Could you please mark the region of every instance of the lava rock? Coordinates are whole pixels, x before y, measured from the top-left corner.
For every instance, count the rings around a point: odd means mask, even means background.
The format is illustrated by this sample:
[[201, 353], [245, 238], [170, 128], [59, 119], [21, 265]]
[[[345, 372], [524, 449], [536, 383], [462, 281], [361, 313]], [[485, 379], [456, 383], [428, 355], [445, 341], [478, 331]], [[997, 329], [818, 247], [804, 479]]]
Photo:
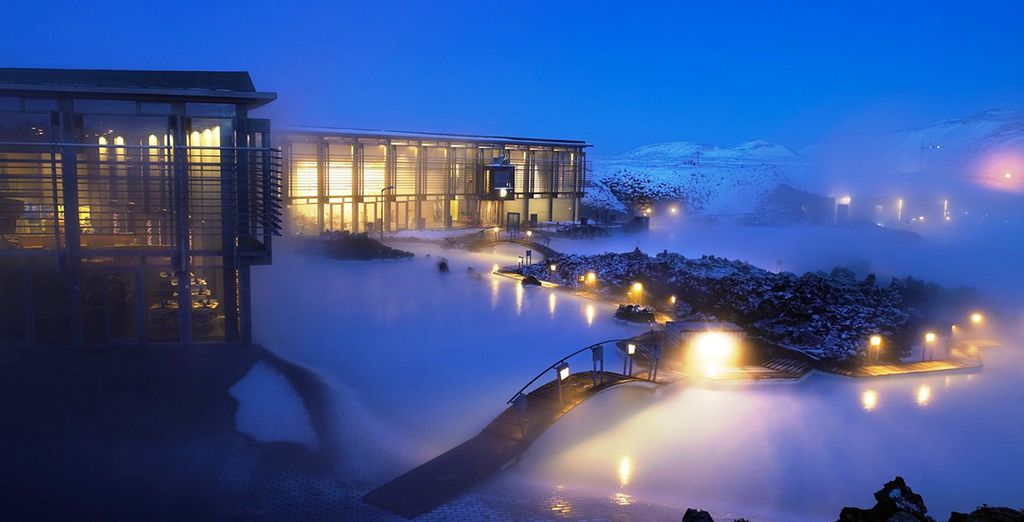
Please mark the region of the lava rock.
[[393, 259], [413, 257], [412, 253], [389, 247], [365, 233], [354, 234], [346, 231], [340, 232], [328, 232], [310, 241], [315, 243], [314, 249], [319, 250], [331, 257], [336, 259], [347, 260]]
[[1016, 510], [1004, 507], [995, 507], [984, 505], [979, 507], [969, 514], [952, 512], [948, 522], [1024, 522], [1024, 510]]
[[864, 509], [853, 507], [843, 507], [837, 522], [935, 522], [932, 518], [927, 515], [927, 509], [921, 495], [914, 493], [901, 476], [897, 476], [894, 480], [886, 483], [881, 490], [874, 493], [876, 504], [870, 509]]
[[682, 518], [682, 522], [714, 522], [712, 516], [706, 511], [696, 509], [692, 508], [688, 508]]
[[620, 304], [614, 317], [628, 321], [642, 323], [650, 323], [655, 322], [656, 318], [653, 309], [644, 306], [633, 304]]
[[536, 277], [532, 275], [526, 275], [521, 281], [521, 285], [525, 287], [526, 286], [541, 286], [540, 280]]

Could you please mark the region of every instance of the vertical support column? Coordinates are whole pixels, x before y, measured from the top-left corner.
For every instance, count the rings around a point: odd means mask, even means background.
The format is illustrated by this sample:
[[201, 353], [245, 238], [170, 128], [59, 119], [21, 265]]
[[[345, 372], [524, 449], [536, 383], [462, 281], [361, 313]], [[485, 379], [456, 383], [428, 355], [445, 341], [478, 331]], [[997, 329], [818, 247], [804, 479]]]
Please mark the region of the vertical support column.
[[[396, 147], [390, 142], [392, 141], [387, 139], [385, 165], [385, 174], [384, 187], [397, 186], [396, 180], [397, 176], [397, 168]], [[383, 197], [384, 202], [383, 219], [385, 230], [390, 231], [394, 228], [397, 228], [396, 224], [392, 222], [392, 207], [391, 200], [398, 190], [383, 190]]]
[[363, 190], [364, 167], [363, 150], [363, 146], [358, 140], [353, 143], [353, 159], [352, 192], [353, 196], [352, 201], [352, 219], [353, 217], [352, 230], [354, 234], [365, 230], [365, 223], [362, 223], [360, 212], [361, 209], [365, 208], [365, 194]]
[[252, 235], [254, 223], [251, 223], [250, 198], [255, 192], [249, 174], [249, 163], [247, 113], [247, 108], [240, 104], [236, 106], [236, 116], [233, 121], [234, 133], [222, 128], [220, 139], [221, 146], [220, 155], [221, 198], [222, 264], [223, 295], [219, 296], [225, 312], [225, 341], [236, 343], [239, 339], [239, 305], [237, 297], [236, 275], [240, 261], [238, 253], [239, 241], [248, 243], [256, 240]]
[[76, 124], [71, 99], [64, 99], [59, 101], [60, 117], [61, 142], [65, 144], [61, 149], [62, 193], [64, 210], [65, 248], [61, 267], [66, 277], [68, 287], [70, 340], [72, 345], [82, 345], [82, 303], [80, 285], [81, 239], [79, 207], [77, 149], [70, 145], [77, 141]]
[[325, 211], [324, 207], [327, 201], [327, 182], [328, 175], [326, 162], [327, 152], [327, 145], [323, 140], [319, 140], [316, 145], [317, 179], [317, 212], [318, 234], [326, 230], [324, 215]]
[[530, 202], [532, 197], [533, 187], [534, 161], [534, 157], [533, 150], [525, 150], [524, 161], [523, 197], [523, 214], [520, 221], [522, 228], [527, 228], [530, 224]]
[[573, 166], [574, 183], [573, 190], [572, 218], [574, 222], [580, 221], [580, 208], [579, 210], [580, 201], [583, 195], [585, 184], [586, 157], [582, 148], [575, 155], [575, 163]]
[[179, 342], [190, 343], [192, 339], [191, 322], [191, 292], [190, 251], [189, 186], [189, 150], [187, 138], [186, 120], [184, 116], [184, 104], [175, 104], [176, 113], [170, 132], [174, 139], [173, 156], [173, 181], [172, 214], [175, 242], [171, 261], [177, 282]]
[[455, 180], [455, 170], [454, 152], [450, 143], [445, 146], [446, 172], [446, 179], [444, 201], [444, 225], [446, 229], [452, 228], [453, 222], [451, 212]]
[[426, 190], [427, 150], [422, 144], [422, 142], [418, 142], [416, 146], [417, 158], [415, 172], [415, 195], [414, 199], [415, 210], [416, 228], [420, 229], [421, 223], [425, 224], [425, 220], [423, 217], [423, 202], [425, 199]]

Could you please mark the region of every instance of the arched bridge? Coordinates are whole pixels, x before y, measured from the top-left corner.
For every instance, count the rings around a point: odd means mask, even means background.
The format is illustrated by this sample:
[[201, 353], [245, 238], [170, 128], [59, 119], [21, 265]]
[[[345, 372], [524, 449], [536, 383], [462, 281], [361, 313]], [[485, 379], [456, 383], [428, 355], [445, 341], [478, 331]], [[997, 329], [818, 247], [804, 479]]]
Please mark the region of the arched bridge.
[[[476, 436], [366, 494], [362, 499], [376, 506], [407, 518], [413, 518], [439, 507], [497, 471], [521, 454], [555, 422], [585, 400], [613, 386], [633, 382], [667, 383], [670, 379], [658, 379], [658, 360], [661, 352], [658, 347], [636, 343], [631, 339], [614, 339], [586, 346], [562, 358], [546, 368], [515, 393], [507, 402], [508, 407]], [[606, 346], [616, 355], [611, 362], [617, 364], [621, 358], [622, 373], [605, 370]], [[572, 373], [569, 364], [577, 365], [589, 355], [589, 369]], [[554, 379], [539, 384], [546, 374]]]

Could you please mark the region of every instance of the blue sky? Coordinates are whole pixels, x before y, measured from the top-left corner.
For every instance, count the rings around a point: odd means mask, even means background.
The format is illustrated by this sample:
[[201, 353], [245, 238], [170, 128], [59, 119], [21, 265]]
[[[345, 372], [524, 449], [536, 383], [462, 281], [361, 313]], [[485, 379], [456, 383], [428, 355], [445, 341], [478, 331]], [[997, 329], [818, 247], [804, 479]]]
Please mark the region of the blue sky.
[[587, 139], [601, 152], [616, 152], [655, 141], [687, 140], [727, 145], [761, 137], [798, 149], [851, 127], [899, 128], [995, 108], [1024, 109], [1024, 39], [1020, 35], [1024, 10], [1012, 2], [856, 2], [842, 7], [828, 2], [676, 2], [666, 3], [554, 2], [197, 2], [88, 3], [7, 1], [0, 4], [0, 65], [33, 67], [220, 69], [250, 70], [259, 89], [277, 91], [281, 97], [266, 113], [278, 124], [314, 124], [364, 128], [457, 132]]

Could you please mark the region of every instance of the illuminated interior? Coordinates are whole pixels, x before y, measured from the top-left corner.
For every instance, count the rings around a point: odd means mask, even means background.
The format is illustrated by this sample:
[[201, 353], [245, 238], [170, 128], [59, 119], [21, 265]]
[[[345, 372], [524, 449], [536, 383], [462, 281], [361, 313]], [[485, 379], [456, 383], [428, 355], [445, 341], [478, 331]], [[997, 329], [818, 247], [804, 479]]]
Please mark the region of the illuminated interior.
[[710, 377], [714, 377], [738, 365], [740, 354], [740, 341], [738, 336], [734, 333], [718, 331], [707, 331], [695, 334], [689, 342], [687, 353], [686, 367], [690, 372]]
[[[507, 222], [563, 222], [576, 220], [585, 174], [585, 142], [554, 143], [543, 141], [515, 140], [514, 144], [498, 139], [491, 141], [454, 135], [406, 136], [362, 135], [356, 132], [296, 132], [285, 134], [281, 146], [286, 155], [287, 177], [286, 196], [294, 233], [314, 234], [324, 231], [370, 232], [503, 225]], [[485, 167], [502, 154], [515, 169], [513, 190], [492, 198], [485, 191]]]

